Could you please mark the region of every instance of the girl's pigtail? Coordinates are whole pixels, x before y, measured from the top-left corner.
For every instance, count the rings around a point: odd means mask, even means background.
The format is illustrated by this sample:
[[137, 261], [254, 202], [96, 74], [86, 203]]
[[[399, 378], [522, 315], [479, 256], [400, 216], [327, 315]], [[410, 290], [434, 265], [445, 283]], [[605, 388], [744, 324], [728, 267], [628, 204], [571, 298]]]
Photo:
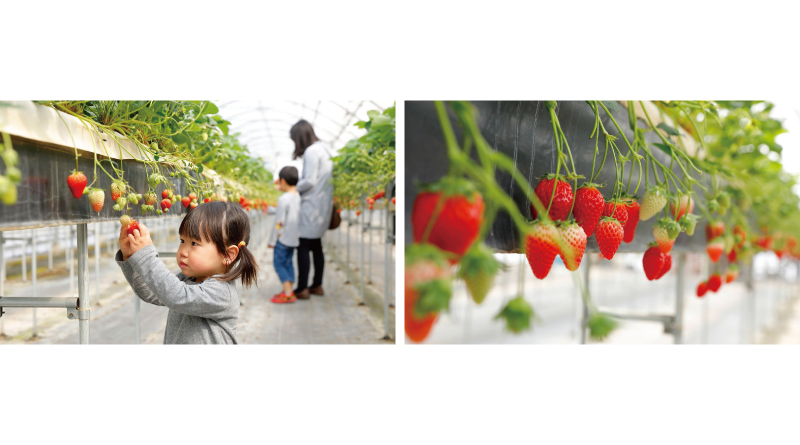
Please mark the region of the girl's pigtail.
[[258, 266], [254, 256], [246, 246], [242, 246], [239, 251], [239, 260], [236, 269], [239, 269], [243, 286], [247, 288], [254, 284], [257, 286], [257, 282]]

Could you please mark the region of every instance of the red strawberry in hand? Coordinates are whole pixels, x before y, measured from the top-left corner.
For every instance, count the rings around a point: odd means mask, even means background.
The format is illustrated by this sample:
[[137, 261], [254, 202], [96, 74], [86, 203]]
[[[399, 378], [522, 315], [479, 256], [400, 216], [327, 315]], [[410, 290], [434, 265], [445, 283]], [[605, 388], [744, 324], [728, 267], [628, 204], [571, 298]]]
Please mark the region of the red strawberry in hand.
[[575, 220], [584, 231], [587, 237], [592, 235], [602, 215], [605, 203], [603, 196], [598, 190], [596, 184], [584, 184], [576, 191], [573, 213]]
[[624, 234], [623, 241], [626, 243], [631, 243], [634, 239], [636, 228], [640, 219], [640, 204], [632, 197], [625, 197], [623, 201], [627, 210], [628, 216], [627, 222], [624, 226]]
[[716, 273], [710, 276], [707, 283], [707, 285], [709, 290], [715, 293], [718, 291], [721, 286], [722, 282], [721, 275]]
[[545, 223], [536, 221], [532, 226], [525, 238], [525, 253], [530, 266], [535, 276], [540, 279], [544, 279], [548, 274], [551, 268], [555, 258], [559, 253], [559, 247], [556, 240], [559, 235], [557, 230], [552, 223]]
[[87, 179], [84, 173], [74, 170], [73, 170], [71, 175], [67, 177], [68, 186], [72, 193], [75, 198], [78, 199], [82, 196], [84, 190], [87, 184]]
[[130, 220], [132, 221], [127, 225], [126, 233], [130, 235], [134, 234], [134, 230], [140, 229], [139, 228], [139, 226], [138, 221], [134, 220]]
[[624, 229], [622, 224], [617, 220], [608, 216], [601, 218], [595, 233], [599, 248], [604, 258], [611, 260], [622, 242], [622, 239], [624, 235]]
[[[562, 220], [566, 220], [569, 216], [573, 201], [573, 192], [571, 186], [560, 176], [556, 188], [555, 196], [553, 196], [553, 189], [556, 182], [554, 174], [548, 174], [543, 176], [534, 191], [541, 202], [545, 209], [549, 208], [548, 214], [551, 220], [555, 221]], [[533, 219], [537, 219], [538, 213], [532, 203], [531, 205], [531, 214]], [[552, 197], [552, 206], [550, 204]]]
[[[460, 257], [466, 252], [478, 237], [480, 228], [483, 221], [484, 203], [482, 196], [476, 191], [471, 183], [459, 178], [445, 177], [437, 183], [430, 185], [416, 197], [413, 206], [411, 218], [414, 240], [417, 244], [426, 242], [434, 245], [445, 251], [450, 252]], [[438, 215], [434, 215], [439, 201], [443, 199]]]
[[623, 202], [617, 201], [607, 201], [604, 207], [603, 216], [613, 217], [618, 220], [623, 227], [624, 228], [628, 221], [628, 213], [627, 206]]
[[647, 278], [652, 281], [658, 278], [664, 266], [666, 255], [660, 251], [660, 249], [652, 242], [645, 253], [643, 259], [643, 267]]
[[672, 261], [671, 253], [666, 253], [665, 256], [665, 260], [664, 265], [660, 273], [656, 278], [656, 280], [660, 279], [662, 277], [671, 269]]
[[566, 268], [571, 271], [577, 270], [580, 265], [585, 249], [587, 242], [587, 237], [582, 228], [572, 221], [561, 225], [558, 229], [559, 234], [566, 245], [568, 252], [564, 252], [563, 250], [559, 250], [559, 254]]
[[696, 292], [697, 297], [701, 298], [706, 294], [708, 290], [708, 286], [707, 282], [702, 282], [698, 284]]

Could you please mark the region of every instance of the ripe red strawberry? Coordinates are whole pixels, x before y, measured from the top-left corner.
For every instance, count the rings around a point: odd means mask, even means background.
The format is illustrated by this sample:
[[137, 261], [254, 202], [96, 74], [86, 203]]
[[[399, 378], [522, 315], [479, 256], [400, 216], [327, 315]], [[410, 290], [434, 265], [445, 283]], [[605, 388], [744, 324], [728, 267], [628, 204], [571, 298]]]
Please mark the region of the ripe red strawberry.
[[160, 206], [162, 210], [162, 212], [166, 212], [171, 206], [172, 205], [170, 200], [168, 199], [163, 199], [160, 204]]
[[659, 274], [656, 278], [656, 280], [657, 280], [664, 276], [671, 268], [672, 262], [672, 258], [671, 253], [667, 253], [666, 255], [665, 253], [665, 259], [664, 266]]
[[391, 199], [393, 205], [396, 205], [396, 198], [394, 197], [393, 196], [392, 201]]
[[132, 221], [131, 217], [127, 215], [124, 215], [120, 217], [120, 225], [124, 227], [129, 225]]
[[594, 184], [585, 184], [578, 188], [576, 193], [573, 214], [575, 220], [584, 231], [587, 237], [592, 235], [603, 213], [605, 202], [603, 197]]
[[181, 201], [184, 208], [188, 207], [192, 200], [191, 201], [190, 197], [186, 196], [187, 197], [183, 197]]
[[[541, 178], [534, 191], [544, 207], [550, 209], [548, 213], [551, 220], [555, 221], [562, 220], [566, 220], [569, 216], [573, 201], [573, 192], [571, 186], [560, 176], [556, 188], [555, 196], [553, 196], [553, 187], [556, 182], [555, 178], [555, 174], [546, 174]], [[531, 214], [533, 219], [537, 219], [538, 213], [532, 203], [531, 205]], [[550, 204], [552, 197], [552, 206]]]
[[725, 230], [725, 225], [723, 221], [713, 221], [706, 225], [706, 237], [707, 243], [714, 239], [723, 234]]
[[702, 282], [698, 284], [696, 292], [697, 297], [701, 298], [707, 293], [708, 289], [708, 283], [706, 282]]
[[449, 304], [449, 299], [451, 295], [451, 276], [450, 269], [443, 259], [441, 251], [431, 246], [412, 245], [406, 248], [405, 263], [405, 332], [412, 341], [421, 342], [428, 336], [441, 308], [446, 308]]
[[196, 193], [192, 192], [188, 194], [189, 199], [190, 197], [190, 201], [192, 200], [196, 200], [197, 198], [197, 197]]
[[573, 222], [562, 224], [558, 229], [559, 234], [567, 246], [568, 252], [565, 252], [559, 249], [559, 254], [566, 268], [571, 271], [577, 270], [580, 265], [585, 249], [587, 242], [587, 237], [584, 231], [580, 226]]
[[738, 251], [738, 249], [734, 248], [729, 253], [727, 257], [729, 263], [733, 263], [737, 261]]
[[357, 212], [356, 210], [356, 215], [359, 216], [360, 216], [362, 212], [359, 210]]
[[679, 203], [679, 207], [676, 212], [675, 204], [676, 204], [675, 200], [670, 200], [670, 210], [675, 220], [679, 220], [682, 216], [686, 214], [691, 213], [694, 207], [694, 201], [689, 195], [685, 194], [678, 198]]
[[715, 293], [718, 291], [722, 283], [722, 280], [720, 274], [716, 273], [711, 275], [708, 280], [707, 285], [709, 290]]
[[[484, 203], [482, 196], [474, 190], [474, 185], [465, 180], [459, 178], [445, 177], [437, 183], [429, 185], [426, 190], [419, 193], [414, 201], [411, 218], [414, 239], [415, 243], [426, 242], [432, 244], [445, 251], [453, 253], [460, 258], [472, 245], [477, 238], [483, 221]], [[430, 221], [440, 199], [444, 200], [435, 222]], [[422, 240], [428, 230], [427, 239]]]
[[623, 241], [626, 243], [631, 243], [634, 239], [636, 228], [640, 219], [639, 215], [640, 213], [640, 205], [633, 197], [625, 197], [623, 201], [627, 210], [628, 215], [626, 224], [624, 226], [624, 234]]
[[624, 229], [622, 224], [617, 220], [608, 216], [601, 218], [595, 233], [599, 248], [604, 258], [611, 260], [622, 242], [624, 234]]
[[[204, 200], [204, 204], [205, 203], [211, 202], [211, 199], [209, 198], [205, 198]], [[340, 212], [341, 212], [341, 209], [337, 210]]]
[[666, 256], [654, 243], [650, 243], [649, 247], [646, 251], [643, 257], [643, 268], [647, 278], [652, 281], [658, 278], [664, 266]]
[[374, 204], [375, 200], [374, 198], [370, 197], [369, 196], [366, 200], [367, 203], [371, 205]]
[[640, 216], [640, 220], [644, 221], [656, 215], [667, 203], [667, 199], [663, 191], [657, 187], [649, 190], [644, 195], [641, 203]]
[[173, 194], [172, 190], [166, 189], [163, 191], [162, 192], [162, 199], [171, 199], [173, 195]]
[[89, 192], [88, 197], [90, 204], [95, 211], [99, 213], [102, 209], [104, 204], [104, 197], [105, 195], [103, 190], [99, 189], [93, 189]]
[[544, 279], [548, 274], [551, 268], [555, 258], [559, 253], [559, 247], [555, 238], [559, 236], [557, 229], [550, 223], [545, 223], [536, 221], [532, 226], [525, 238], [525, 253], [530, 266], [535, 276], [540, 279]]
[[87, 184], [87, 179], [85, 175], [81, 172], [73, 170], [71, 175], [68, 176], [67, 180], [69, 189], [71, 190], [73, 196], [77, 199], [81, 197], [85, 188]]
[[149, 191], [144, 194], [144, 200], [146, 205], [153, 205], [157, 202], [157, 198], [156, 194], [152, 191]]
[[720, 257], [722, 256], [725, 245], [721, 238], [718, 238], [713, 241], [707, 244], [706, 250], [709, 257], [711, 261], [715, 263], [719, 261]]
[[617, 201], [607, 201], [604, 207], [603, 216], [612, 217], [618, 220], [623, 227], [624, 228], [627, 223], [628, 219], [628, 215], [627, 206], [623, 202]]
[[126, 233], [130, 235], [135, 233], [133, 231], [139, 229], [139, 226], [138, 221], [134, 220], [130, 220], [132, 221], [127, 225]]

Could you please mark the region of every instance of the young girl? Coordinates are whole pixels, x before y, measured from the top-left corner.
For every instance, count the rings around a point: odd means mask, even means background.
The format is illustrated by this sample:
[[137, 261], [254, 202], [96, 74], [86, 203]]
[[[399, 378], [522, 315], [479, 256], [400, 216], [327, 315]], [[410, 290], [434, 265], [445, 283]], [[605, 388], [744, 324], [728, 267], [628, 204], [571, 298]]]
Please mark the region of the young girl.
[[240, 301], [233, 281], [241, 277], [244, 287], [256, 283], [258, 267], [253, 256], [246, 247], [250, 236], [249, 218], [241, 207], [228, 202], [214, 201], [199, 206], [186, 215], [179, 228], [180, 244], [176, 257], [182, 271], [174, 276], [161, 261], [146, 227], [142, 224], [129, 235], [123, 226], [120, 235], [120, 249], [115, 259], [137, 295], [144, 301], [169, 308], [164, 344], [236, 344], [236, 331]]

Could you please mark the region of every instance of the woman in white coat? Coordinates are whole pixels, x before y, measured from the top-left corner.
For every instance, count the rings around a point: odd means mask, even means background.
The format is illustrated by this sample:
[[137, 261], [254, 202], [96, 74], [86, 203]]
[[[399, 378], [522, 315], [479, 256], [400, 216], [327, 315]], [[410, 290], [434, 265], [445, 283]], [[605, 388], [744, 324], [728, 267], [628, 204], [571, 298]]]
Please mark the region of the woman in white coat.
[[[332, 154], [328, 144], [318, 139], [310, 123], [301, 119], [290, 129], [290, 136], [295, 144], [294, 158], [303, 157], [303, 168], [301, 177], [296, 187], [301, 199], [299, 220], [298, 275], [297, 287], [294, 292], [298, 299], [308, 299], [311, 294], [324, 295], [322, 285], [324, 266], [324, 256], [322, 248], [321, 237], [329, 229], [333, 208], [333, 164], [331, 160]], [[314, 268], [314, 280], [309, 288], [308, 277], [310, 270], [310, 254], [313, 254]]]

